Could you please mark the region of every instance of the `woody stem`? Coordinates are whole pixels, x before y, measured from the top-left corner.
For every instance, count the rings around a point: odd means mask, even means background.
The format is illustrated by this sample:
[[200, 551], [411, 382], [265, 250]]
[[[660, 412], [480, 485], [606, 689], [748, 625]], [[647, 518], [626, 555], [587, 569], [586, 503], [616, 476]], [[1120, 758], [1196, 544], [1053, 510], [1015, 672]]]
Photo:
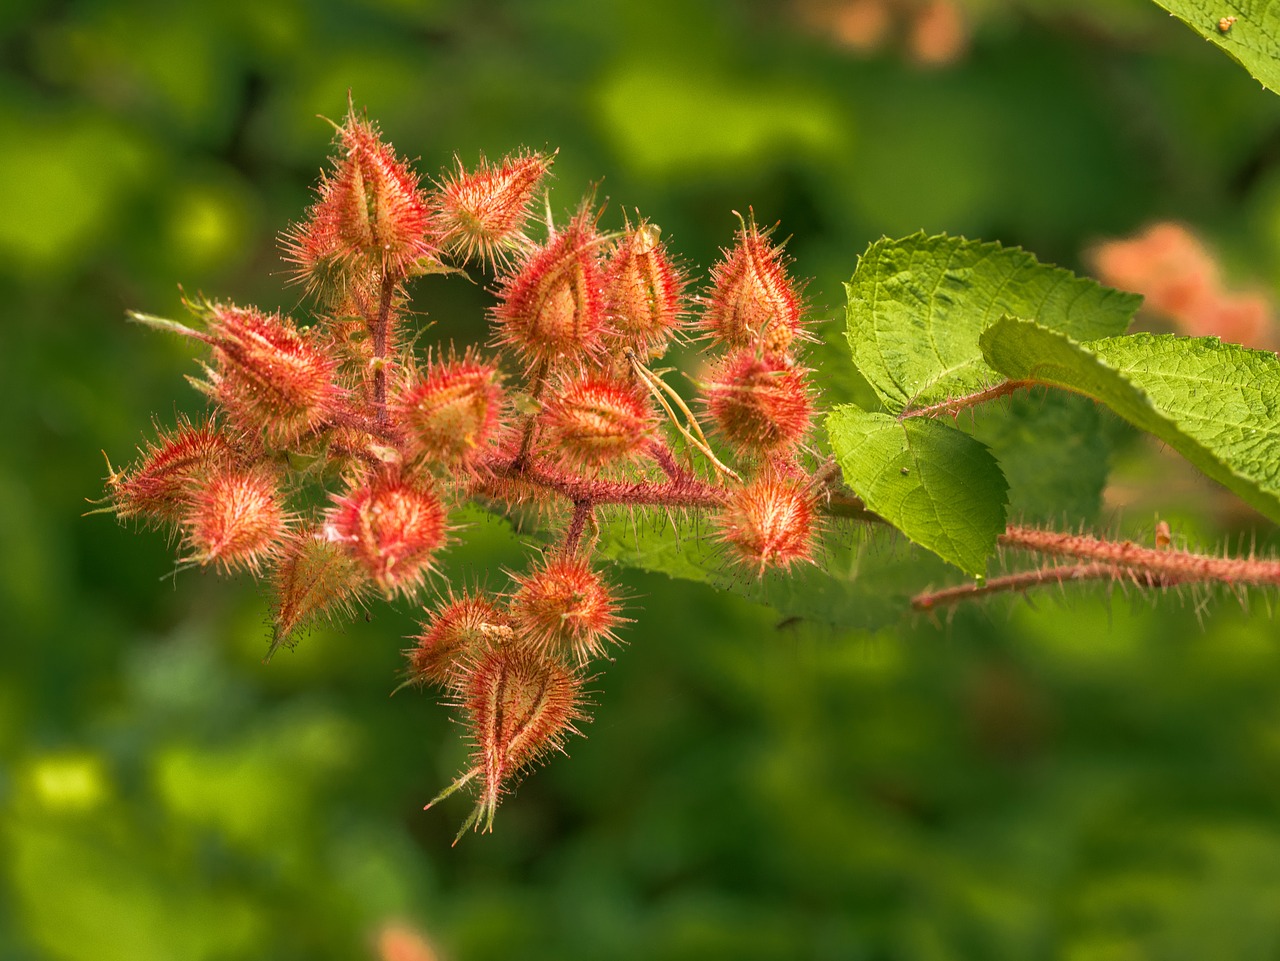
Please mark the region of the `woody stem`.
[[[516, 471], [523, 471], [528, 465], [530, 450], [532, 443], [537, 416], [536, 409], [528, 414], [523, 428], [519, 450], [512, 466]], [[531, 377], [529, 395], [533, 401], [538, 401], [545, 387], [550, 361], [544, 358], [538, 365]]]
[[373, 364], [375, 424], [380, 428], [388, 423], [387, 400], [387, 362], [389, 347], [389, 334], [392, 300], [400, 278], [395, 273], [385, 272], [381, 284], [378, 309], [371, 328], [374, 355]]

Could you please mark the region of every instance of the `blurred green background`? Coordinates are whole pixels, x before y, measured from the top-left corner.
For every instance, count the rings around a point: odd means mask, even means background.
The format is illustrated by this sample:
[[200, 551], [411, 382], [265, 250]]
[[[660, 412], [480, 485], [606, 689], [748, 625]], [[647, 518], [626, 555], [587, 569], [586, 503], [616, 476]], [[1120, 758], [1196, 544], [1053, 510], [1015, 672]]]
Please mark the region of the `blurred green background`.
[[[126, 463], [148, 422], [198, 408], [188, 345], [125, 324], [127, 307], [177, 317], [182, 289], [268, 307], [295, 308], [299, 291], [284, 286], [274, 238], [301, 211], [323, 160], [349, 90], [423, 171], [521, 146], [560, 148], [552, 205], [565, 210], [594, 182], [617, 211], [638, 206], [691, 263], [709, 265], [748, 205], [789, 242], [816, 314], [835, 318], [857, 254], [874, 238], [925, 228], [1019, 244], [1076, 270], [1086, 244], [1173, 216], [1213, 240], [1233, 277], [1280, 289], [1280, 100], [1153, 5], [1137, 0], [975, 0], [959, 7], [967, 40], [927, 65], [903, 28], [872, 50], [854, 34], [858, 2], [368, 0], [364, 2], [7, 2], [0, 13], [0, 437], [0, 958], [27, 961], [429, 958], [555, 958], [1070, 959], [1280, 958], [1280, 658], [1269, 604], [1091, 595], [991, 602], [938, 623], [912, 618], [872, 637], [779, 627], [770, 612], [692, 584], [623, 572], [635, 619], [617, 661], [595, 684], [596, 722], [501, 808], [495, 833], [448, 846], [466, 803], [420, 808], [465, 762], [457, 726], [426, 696], [391, 697], [413, 611], [376, 606], [370, 621], [318, 631], [265, 665], [266, 607], [251, 583], [173, 569], [165, 538], [81, 514], [102, 491], [102, 454]], [[1205, 484], [1188, 480], [1105, 519], [1117, 529], [1152, 527], [1156, 511], [1209, 542], [1238, 532]], [[428, 281], [418, 291], [444, 336], [481, 339], [485, 288]], [[521, 548], [498, 528], [480, 529], [450, 564], [460, 580], [519, 561]]]

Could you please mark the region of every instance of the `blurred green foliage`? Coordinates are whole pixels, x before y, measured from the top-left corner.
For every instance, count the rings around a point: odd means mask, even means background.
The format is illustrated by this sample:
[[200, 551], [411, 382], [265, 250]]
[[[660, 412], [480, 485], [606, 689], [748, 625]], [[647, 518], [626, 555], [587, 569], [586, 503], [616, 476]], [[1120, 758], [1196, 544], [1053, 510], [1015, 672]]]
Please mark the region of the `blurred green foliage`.
[[[998, 602], [874, 635], [816, 633], [701, 585], [630, 573], [631, 643], [595, 683], [596, 723], [501, 809], [496, 833], [447, 846], [465, 805], [419, 809], [462, 765], [465, 749], [445, 710], [410, 692], [390, 698], [413, 611], [378, 607], [369, 622], [318, 631], [265, 665], [265, 605], [249, 583], [172, 570], [165, 539], [81, 514], [101, 492], [101, 449], [126, 462], [149, 419], [198, 408], [187, 345], [124, 324], [127, 307], [176, 316], [183, 290], [292, 310], [300, 293], [283, 286], [274, 237], [301, 211], [321, 162], [349, 91], [424, 170], [521, 146], [560, 148], [552, 207], [566, 210], [595, 182], [612, 218], [637, 205], [693, 263], [709, 264], [747, 206], [786, 235], [816, 314], [835, 317], [857, 254], [878, 237], [923, 229], [999, 239], [1075, 269], [1086, 244], [1163, 216], [1188, 220], [1215, 240], [1233, 276], [1280, 287], [1280, 101], [1146, 0], [972, 0], [973, 44], [960, 61], [925, 71], [890, 49], [861, 56], [802, 24], [799, 2], [367, 0], [363, 3], [11, 0], [0, 12], [0, 273], [5, 319], [0, 360], [0, 612], [0, 958], [16, 961], [372, 958], [378, 929], [395, 920], [422, 930], [448, 958], [1180, 959], [1273, 957], [1280, 952], [1280, 661], [1268, 598], [1249, 609], [1189, 594], [1151, 603], [1102, 593]], [[1208, 485], [1171, 472], [1159, 494], [1108, 523], [1150, 529], [1156, 507], [1181, 531], [1211, 541], [1239, 530]], [[442, 338], [483, 339], [484, 288], [431, 278], [419, 289]], [[524, 549], [497, 526], [476, 530], [449, 570], [460, 581], [519, 562]], [[1126, 484], [1142, 483], [1143, 447], [1118, 462]]]

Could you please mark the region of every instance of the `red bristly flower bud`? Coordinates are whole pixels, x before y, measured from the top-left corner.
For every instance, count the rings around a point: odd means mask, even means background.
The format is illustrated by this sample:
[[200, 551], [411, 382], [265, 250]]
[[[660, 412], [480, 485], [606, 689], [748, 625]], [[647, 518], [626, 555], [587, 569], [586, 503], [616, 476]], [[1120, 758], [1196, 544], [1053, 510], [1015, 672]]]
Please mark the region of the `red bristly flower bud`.
[[515, 577], [517, 588], [512, 596], [509, 609], [519, 636], [543, 650], [568, 654], [581, 664], [602, 653], [606, 642], [617, 640], [612, 631], [623, 620], [618, 614], [620, 605], [612, 590], [591, 568], [586, 560], [576, 556], [550, 555], [540, 567], [524, 575]]
[[512, 620], [496, 603], [484, 596], [465, 593], [455, 599], [450, 592], [448, 602], [433, 612], [415, 640], [415, 646], [407, 652], [412, 679], [447, 687], [455, 681], [467, 660], [477, 656], [486, 647], [511, 642], [514, 636]]
[[202, 564], [213, 563], [225, 571], [244, 569], [257, 575], [263, 563], [274, 559], [279, 553], [282, 539], [286, 533], [288, 517], [282, 505], [274, 473], [264, 466], [245, 468], [231, 466], [220, 468], [196, 491], [182, 520], [184, 539], [193, 561]]
[[578, 376], [563, 385], [549, 397], [539, 418], [543, 429], [541, 447], [567, 466], [594, 470], [623, 461], [637, 454], [655, 428], [655, 419], [648, 397], [634, 386], [599, 375]]
[[195, 426], [183, 418], [172, 431], [160, 433], [155, 443], [149, 445], [138, 462], [123, 473], [111, 472], [108, 481], [113, 508], [120, 519], [139, 517], [151, 523], [176, 523], [188, 508], [194, 492], [206, 483], [215, 470], [234, 464], [234, 453], [226, 437], [208, 420]]
[[814, 548], [816, 501], [806, 480], [766, 473], [749, 482], [733, 493], [728, 503], [715, 520], [719, 538], [731, 547], [737, 559], [753, 568], [762, 577], [766, 568], [790, 568], [795, 562], [811, 562]]
[[797, 336], [803, 336], [800, 301], [784, 267], [782, 247], [771, 245], [752, 220], [738, 231], [735, 244], [712, 270], [712, 291], [704, 299], [705, 309], [699, 320], [700, 326], [713, 338], [731, 348], [758, 346], [768, 353], [785, 353]]
[[642, 220], [634, 229], [628, 227], [623, 239], [616, 247], [606, 267], [605, 302], [610, 327], [609, 334], [647, 358], [662, 355], [671, 336], [680, 328], [682, 321], [682, 297], [685, 280], [681, 273], [673, 267], [660, 240], [660, 228]]
[[361, 567], [342, 544], [329, 540], [320, 527], [313, 527], [293, 533], [285, 542], [273, 579], [275, 598], [273, 609], [274, 628], [273, 647], [283, 643], [292, 643], [289, 639], [299, 627], [317, 618], [338, 615], [350, 616], [354, 604], [367, 590], [368, 579]]
[[341, 391], [334, 381], [338, 365], [321, 344], [313, 329], [299, 331], [291, 320], [277, 314], [267, 315], [256, 309], [217, 304], [197, 309], [206, 316], [209, 331], [205, 338], [214, 348], [214, 367], [208, 370], [210, 393], [240, 427], [262, 435], [268, 443], [287, 447], [324, 422], [340, 404]]
[[601, 240], [589, 211], [585, 208], [562, 230], [527, 255], [517, 270], [502, 279], [493, 316], [497, 326], [496, 341], [514, 349], [529, 365], [562, 361], [579, 362], [597, 352], [605, 317], [602, 286], [603, 274], [600, 262]]
[[504, 645], [480, 650], [466, 666], [459, 682], [459, 703], [476, 747], [471, 776], [478, 774], [481, 780], [480, 798], [475, 812], [462, 830], [471, 824], [491, 830], [494, 811], [506, 786], [525, 769], [551, 751], [562, 751], [566, 737], [577, 732], [575, 723], [585, 718], [582, 712], [582, 677], [558, 660], [528, 647]]
[[324, 536], [329, 540], [344, 545], [386, 595], [411, 594], [418, 589], [431, 569], [434, 556], [447, 539], [446, 514], [440, 498], [428, 487], [398, 478], [376, 477], [353, 486], [344, 495], [333, 497], [334, 505], [325, 514]]
[[553, 158], [537, 153], [509, 155], [497, 166], [482, 157], [474, 171], [468, 172], [456, 156], [457, 171], [444, 178], [436, 194], [440, 209], [439, 220], [442, 247], [465, 262], [474, 258], [493, 264], [506, 264], [509, 253], [527, 247], [530, 242], [524, 231], [534, 191], [550, 167]]
[[741, 452], [762, 453], [789, 449], [800, 443], [810, 426], [814, 410], [804, 372], [792, 364], [784, 355], [763, 353], [755, 348], [747, 348], [728, 356], [713, 370], [704, 388], [706, 406], [720, 434]]
[[353, 106], [344, 124], [337, 131], [338, 154], [333, 161], [333, 170], [325, 174], [318, 188], [319, 199], [311, 209], [308, 220], [292, 228], [283, 239], [287, 259], [296, 265], [298, 278], [312, 287], [344, 287], [347, 276], [375, 271], [401, 275], [435, 252], [433, 219], [427, 196], [419, 188], [419, 177], [380, 138], [376, 125], [357, 117]]
[[411, 457], [440, 463], [465, 465], [483, 453], [498, 431], [503, 398], [496, 365], [483, 363], [469, 355], [460, 358], [429, 363], [425, 372], [414, 372], [405, 378], [392, 404], [393, 420], [401, 427], [406, 453]]

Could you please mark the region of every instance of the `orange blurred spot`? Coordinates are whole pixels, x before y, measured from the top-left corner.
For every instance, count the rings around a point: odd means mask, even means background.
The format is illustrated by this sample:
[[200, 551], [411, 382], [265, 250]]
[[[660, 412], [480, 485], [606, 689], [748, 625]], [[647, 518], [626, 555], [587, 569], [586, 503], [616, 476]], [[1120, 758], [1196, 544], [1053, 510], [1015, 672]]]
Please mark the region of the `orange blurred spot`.
[[423, 935], [406, 925], [395, 923], [389, 923], [378, 932], [376, 945], [378, 961], [439, 961], [439, 955]]
[[941, 66], [955, 61], [963, 55], [968, 45], [968, 28], [961, 12], [953, 0], [927, 0], [915, 12], [908, 39], [908, 46], [911, 54], [916, 61], [926, 66]]
[[1171, 322], [1178, 332], [1192, 336], [1217, 336], [1225, 341], [1260, 348], [1272, 348], [1277, 337], [1271, 304], [1259, 293], [1232, 293], [1224, 289], [1219, 265], [1214, 256], [1188, 228], [1168, 221], [1152, 225], [1134, 237], [1103, 242], [1086, 255], [1099, 279], [1108, 285], [1142, 294], [1145, 299], [1144, 309]]
[[968, 46], [969, 27], [963, 12], [955, 0], [799, 0], [796, 7], [798, 18], [810, 31], [824, 35], [840, 47], [864, 55], [873, 53], [889, 45], [896, 35], [902, 36], [907, 56], [915, 63], [925, 66], [938, 66], [953, 62], [963, 55]]

